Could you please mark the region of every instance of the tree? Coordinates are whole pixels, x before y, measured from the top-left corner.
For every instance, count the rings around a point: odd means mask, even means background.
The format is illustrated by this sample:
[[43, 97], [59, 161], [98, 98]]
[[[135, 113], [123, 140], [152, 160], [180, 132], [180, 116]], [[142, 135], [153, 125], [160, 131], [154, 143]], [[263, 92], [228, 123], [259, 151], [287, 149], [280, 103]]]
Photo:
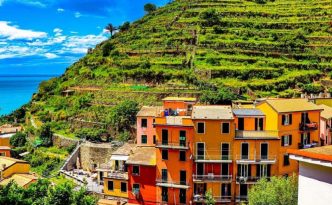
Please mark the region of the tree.
[[102, 47], [103, 58], [104, 57], [105, 57], [109, 56], [111, 52], [114, 48], [114, 45], [112, 43], [108, 42], [106, 42]]
[[125, 131], [130, 129], [131, 125], [134, 125], [136, 121], [136, 115], [139, 109], [138, 108], [138, 103], [135, 101], [124, 101], [113, 107], [109, 116], [109, 121], [111, 125], [116, 131], [120, 132]]
[[42, 140], [42, 145], [48, 147], [53, 145], [52, 136], [53, 138], [53, 132], [52, 132], [50, 124], [47, 123], [47, 124], [42, 125], [39, 138]]
[[112, 25], [114, 24], [109, 23], [105, 28], [108, 32], [109, 30], [109, 32], [112, 38], [114, 32], [117, 30], [118, 30], [118, 28], [114, 26]]
[[262, 179], [249, 190], [248, 199], [249, 197], [249, 205], [297, 205], [298, 187], [297, 178], [294, 174], [292, 177], [272, 177], [270, 181], [266, 179]]
[[149, 14], [150, 14], [156, 10], [157, 9], [156, 5], [151, 3], [148, 3], [144, 5], [144, 11], [148, 13]]
[[130, 22], [126, 21], [128, 22], [126, 22], [118, 28], [121, 30], [119, 31], [123, 32], [129, 30], [130, 26]]
[[229, 89], [223, 87], [216, 91], [207, 90], [203, 91], [203, 95], [202, 95], [200, 100], [205, 103], [208, 103], [212, 105], [221, 104], [225, 104], [230, 105], [232, 102], [232, 100], [236, 100], [237, 99], [237, 95]]
[[27, 140], [27, 136], [26, 134], [22, 132], [19, 132], [17, 133], [10, 138], [10, 145], [14, 147], [22, 147], [26, 144]]
[[214, 205], [216, 202], [212, 194], [212, 191], [210, 190], [208, 190], [205, 195], [205, 204], [210, 205]]

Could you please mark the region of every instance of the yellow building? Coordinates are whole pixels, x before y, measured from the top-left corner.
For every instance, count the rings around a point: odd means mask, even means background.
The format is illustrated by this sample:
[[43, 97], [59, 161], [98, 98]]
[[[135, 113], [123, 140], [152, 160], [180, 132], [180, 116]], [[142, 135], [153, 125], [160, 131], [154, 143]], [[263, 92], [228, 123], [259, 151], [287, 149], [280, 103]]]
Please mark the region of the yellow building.
[[194, 157], [195, 163], [193, 169], [194, 195], [193, 202], [197, 204], [203, 203], [205, 199], [204, 196], [207, 191], [211, 191], [217, 203], [227, 203], [232, 201], [232, 197], [234, 190], [232, 183], [234, 181], [233, 174], [232, 150], [235, 133], [235, 125], [233, 116], [231, 106], [193, 106], [192, 118], [194, 125]]
[[7, 157], [0, 156], [0, 170], [1, 176], [0, 181], [0, 185], [4, 185], [8, 184], [11, 180], [14, 180], [19, 186], [26, 187], [33, 182], [38, 178], [28, 172], [30, 172], [30, 167], [29, 163], [25, 161]]
[[298, 172], [298, 163], [295, 161], [289, 161], [289, 157], [287, 153], [287, 149], [298, 149], [314, 147], [320, 145], [320, 114], [322, 110], [321, 108], [305, 99], [269, 99], [259, 103], [255, 106], [264, 113], [266, 117], [266, 130], [277, 130], [281, 142], [279, 147], [278, 164], [278, 175], [290, 175], [294, 172]]

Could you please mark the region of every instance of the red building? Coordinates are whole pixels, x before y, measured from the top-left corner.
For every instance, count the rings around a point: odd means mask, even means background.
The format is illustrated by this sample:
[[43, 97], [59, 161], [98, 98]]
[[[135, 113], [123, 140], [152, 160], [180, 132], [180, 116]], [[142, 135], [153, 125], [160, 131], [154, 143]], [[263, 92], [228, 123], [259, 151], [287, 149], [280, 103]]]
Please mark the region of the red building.
[[138, 147], [135, 151], [128, 159], [126, 163], [128, 166], [128, 193], [129, 203], [140, 204], [148, 205], [157, 203], [156, 188], [156, 154], [155, 147]]

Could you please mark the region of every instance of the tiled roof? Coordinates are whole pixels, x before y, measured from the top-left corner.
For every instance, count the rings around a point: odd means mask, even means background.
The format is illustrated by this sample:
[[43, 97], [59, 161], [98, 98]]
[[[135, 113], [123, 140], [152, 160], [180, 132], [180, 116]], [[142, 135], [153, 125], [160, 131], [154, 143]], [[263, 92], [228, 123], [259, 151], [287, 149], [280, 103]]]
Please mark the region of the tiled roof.
[[137, 116], [140, 117], [154, 117], [158, 116], [158, 115], [161, 111], [163, 108], [160, 106], [151, 107], [147, 106], [143, 106], [139, 112], [138, 112]]
[[22, 160], [14, 159], [16, 158], [5, 157], [1, 156], [0, 159], [0, 163], [1, 167], [3, 165], [5, 165], [5, 169], [15, 164], [16, 163], [29, 163], [27, 162]]
[[290, 112], [310, 111], [317, 110], [322, 110], [315, 104], [310, 102], [309, 103], [307, 99], [268, 99], [264, 102], [266, 102], [279, 113]]
[[192, 118], [193, 120], [197, 119], [201, 119], [220, 120], [218, 119], [223, 120], [221, 119], [227, 120], [234, 119], [233, 114], [231, 107], [232, 106], [195, 106], [193, 107]]
[[325, 146], [313, 148], [298, 150], [292, 149], [288, 150], [288, 153], [294, 155], [303, 157], [313, 159], [330, 162], [332, 162], [332, 145], [328, 146]]
[[34, 181], [38, 179], [37, 177], [31, 174], [15, 174], [10, 177], [5, 179], [0, 182], [0, 185], [4, 186], [8, 184], [11, 180], [15, 181], [18, 186], [23, 187]]
[[196, 102], [197, 100], [196, 98], [182, 97], [167, 97], [162, 100], [164, 101], [185, 101]]
[[325, 119], [331, 119], [332, 117], [332, 107], [330, 107], [326, 105], [321, 104], [323, 105], [318, 105], [319, 108], [323, 109], [322, 113], [321, 111], [321, 117], [323, 117]]
[[156, 164], [156, 151], [155, 147], [137, 147], [134, 152], [135, 153], [131, 154], [126, 162], [128, 164], [140, 165], [155, 166]]
[[261, 110], [257, 109], [252, 109], [243, 108], [239, 109], [233, 109], [233, 111], [234, 115], [239, 116], [265, 116], [265, 115]]

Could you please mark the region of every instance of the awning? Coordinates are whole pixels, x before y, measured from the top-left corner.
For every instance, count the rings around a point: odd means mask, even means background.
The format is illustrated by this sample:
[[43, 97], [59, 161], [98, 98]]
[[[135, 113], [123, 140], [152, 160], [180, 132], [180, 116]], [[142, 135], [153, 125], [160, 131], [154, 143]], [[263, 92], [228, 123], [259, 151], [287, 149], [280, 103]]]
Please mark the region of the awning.
[[111, 157], [111, 161], [112, 160], [127, 161], [129, 157], [130, 156], [124, 155], [112, 155]]

